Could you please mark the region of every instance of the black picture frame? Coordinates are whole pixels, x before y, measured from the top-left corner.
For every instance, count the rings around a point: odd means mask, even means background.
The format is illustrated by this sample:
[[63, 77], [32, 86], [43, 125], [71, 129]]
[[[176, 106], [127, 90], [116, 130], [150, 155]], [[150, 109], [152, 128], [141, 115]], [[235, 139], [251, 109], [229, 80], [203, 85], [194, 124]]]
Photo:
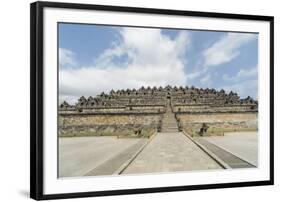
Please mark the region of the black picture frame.
[[[30, 5], [30, 80], [30, 164], [30, 197], [37, 200], [55, 199], [87, 197], [113, 195], [134, 194], [160, 192], [183, 191], [189, 190], [210, 189], [236, 187], [270, 185], [274, 185], [274, 75], [274, 16], [245, 15], [222, 13], [175, 10], [147, 8], [126, 7], [114, 6], [94, 5], [69, 3], [47, 2], [35, 2]], [[170, 16], [188, 16], [212, 18], [237, 19], [242, 20], [265, 21], [270, 22], [270, 110], [270, 179], [265, 181], [256, 181], [232, 183], [212, 184], [166, 187], [160, 187], [137, 189], [102, 191], [85, 192], [75, 193], [55, 194], [47, 195], [43, 193], [43, 138], [43, 104], [44, 106], [43, 97], [43, 25], [44, 21], [43, 8], [50, 8], [73, 9], [88, 10], [111, 11], [136, 13], [159, 14]]]

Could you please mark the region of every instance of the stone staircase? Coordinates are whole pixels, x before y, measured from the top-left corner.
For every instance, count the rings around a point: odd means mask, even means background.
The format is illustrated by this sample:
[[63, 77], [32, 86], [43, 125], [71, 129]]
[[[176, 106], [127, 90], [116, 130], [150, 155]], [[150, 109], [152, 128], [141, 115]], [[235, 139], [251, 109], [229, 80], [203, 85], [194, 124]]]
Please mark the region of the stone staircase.
[[162, 127], [161, 132], [166, 132], [164, 133], [172, 132], [176, 132], [180, 131], [178, 129], [178, 125], [176, 120], [175, 115], [172, 111], [170, 99], [167, 105], [166, 113], [163, 116], [162, 123]]

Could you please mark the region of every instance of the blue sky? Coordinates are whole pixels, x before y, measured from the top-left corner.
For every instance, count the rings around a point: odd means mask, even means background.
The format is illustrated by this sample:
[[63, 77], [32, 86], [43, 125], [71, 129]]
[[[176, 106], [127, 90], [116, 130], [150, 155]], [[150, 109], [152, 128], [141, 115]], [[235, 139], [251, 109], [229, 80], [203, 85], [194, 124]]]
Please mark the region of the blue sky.
[[103, 91], [108, 92], [112, 89], [140, 88], [142, 86], [163, 86], [167, 85], [186, 86], [194, 86], [198, 87], [231, 90], [239, 93], [241, 98], [245, 97], [249, 95], [257, 99], [258, 87], [258, 34], [188, 30], [146, 28], [107, 26], [75, 24], [59, 24], [59, 99], [61, 103], [64, 100], [73, 103], [82, 95], [87, 96], [95, 96]]

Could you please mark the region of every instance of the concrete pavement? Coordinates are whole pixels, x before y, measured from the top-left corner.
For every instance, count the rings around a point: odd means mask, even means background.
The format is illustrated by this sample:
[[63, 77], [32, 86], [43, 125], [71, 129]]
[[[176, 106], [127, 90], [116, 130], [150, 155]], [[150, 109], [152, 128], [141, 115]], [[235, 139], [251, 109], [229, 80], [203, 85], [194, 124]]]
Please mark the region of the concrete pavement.
[[204, 152], [195, 144], [180, 132], [170, 132], [168, 133], [158, 133], [154, 138], [144, 149], [137, 157], [127, 168], [122, 174], [150, 173], [170, 172], [181, 171], [201, 170], [214, 169], [223, 169], [215, 161]]
[[[92, 176], [102, 175], [123, 174], [131, 174], [154, 173], [216, 169], [223, 169], [220, 165], [192, 141], [181, 132], [168, 132], [164, 133], [159, 133], [152, 139], [146, 139], [130, 138], [118, 139], [115, 137], [83, 137], [59, 138], [59, 177]], [[258, 158], [258, 138], [256, 133], [229, 133], [224, 136], [204, 137], [193, 138], [206, 147], [222, 160], [233, 168], [243, 168], [257, 166]]]
[[255, 132], [233, 132], [227, 133], [226, 132], [224, 136], [216, 136], [204, 137], [202, 138], [213, 144], [225, 150], [242, 159], [252, 164], [253, 165], [258, 166], [258, 135], [257, 131]]
[[115, 137], [71, 137], [69, 138], [59, 138], [59, 177], [69, 177], [82, 176], [91, 171], [95, 168], [112, 158], [117, 154], [129, 148], [140, 140], [136, 138], [123, 138], [118, 139]]

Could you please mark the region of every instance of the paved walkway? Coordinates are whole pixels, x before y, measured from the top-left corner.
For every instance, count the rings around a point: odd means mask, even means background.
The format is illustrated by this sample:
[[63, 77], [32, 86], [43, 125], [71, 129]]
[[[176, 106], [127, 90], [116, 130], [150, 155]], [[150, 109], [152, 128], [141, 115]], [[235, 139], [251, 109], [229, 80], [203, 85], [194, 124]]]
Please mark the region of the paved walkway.
[[186, 171], [198, 170], [215, 169], [222, 169], [217, 163], [189, 139], [180, 132], [170, 132], [168, 133], [158, 133], [152, 140], [136, 158], [127, 168], [122, 174], [126, 174], [163, 172]]

